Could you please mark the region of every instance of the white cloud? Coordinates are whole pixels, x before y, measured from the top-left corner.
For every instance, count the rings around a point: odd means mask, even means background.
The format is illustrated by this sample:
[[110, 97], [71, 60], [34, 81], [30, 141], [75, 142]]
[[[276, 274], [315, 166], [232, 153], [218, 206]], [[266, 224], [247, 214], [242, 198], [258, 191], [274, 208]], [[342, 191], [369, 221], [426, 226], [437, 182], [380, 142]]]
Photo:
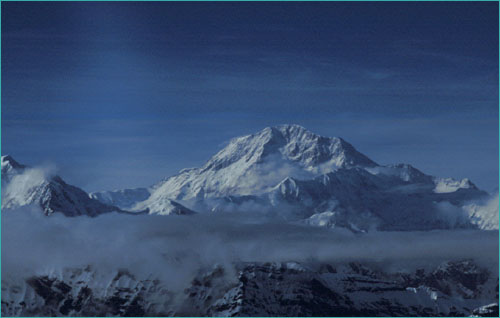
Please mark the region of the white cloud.
[[199, 269], [219, 264], [229, 269], [234, 262], [242, 261], [273, 262], [288, 261], [307, 262], [311, 261], [328, 262], [362, 261], [375, 263], [396, 269], [421, 266], [433, 266], [445, 260], [471, 259], [498, 271], [498, 232], [466, 230], [417, 232], [373, 232], [357, 236], [344, 229], [330, 230], [302, 225], [287, 224], [276, 219], [261, 220], [261, 216], [248, 213], [221, 213], [190, 216], [169, 216], [106, 214], [96, 218], [80, 217], [69, 218], [56, 214], [46, 218], [35, 207], [15, 210], [2, 210], [2, 279], [22, 277], [36, 273], [48, 273], [70, 267], [94, 266], [103, 272], [126, 268], [139, 278], [154, 276], [166, 282], [171, 290], [181, 290], [186, 287]]

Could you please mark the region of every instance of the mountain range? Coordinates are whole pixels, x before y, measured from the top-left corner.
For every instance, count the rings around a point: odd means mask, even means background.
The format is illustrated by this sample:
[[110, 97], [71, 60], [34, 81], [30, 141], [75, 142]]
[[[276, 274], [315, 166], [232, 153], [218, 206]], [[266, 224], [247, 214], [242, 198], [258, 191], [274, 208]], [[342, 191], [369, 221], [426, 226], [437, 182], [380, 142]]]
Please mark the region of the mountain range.
[[467, 179], [459, 180], [430, 176], [408, 164], [380, 165], [355, 149], [351, 144], [341, 138], [319, 136], [298, 125], [283, 125], [264, 129], [254, 134], [235, 138], [201, 167], [181, 170], [178, 174], [164, 179], [148, 188], [143, 188], [96, 192], [87, 194], [82, 190], [66, 183], [58, 176], [50, 176], [16, 162], [11, 156], [2, 156], [2, 209], [36, 203], [41, 206], [45, 214], [61, 212], [68, 216], [85, 215], [93, 216], [112, 211], [125, 211], [164, 215], [245, 211], [280, 217], [286, 220], [315, 226], [344, 227], [356, 232], [365, 232], [371, 229], [386, 230], [424, 230], [454, 228], [469, 228], [498, 229], [498, 219], [491, 212], [483, 217], [481, 209], [471, 207], [470, 202], [484, 200], [488, 195]]
[[373, 227], [382, 230], [422, 230], [459, 227], [498, 227], [498, 220], [490, 218], [488, 222], [479, 221], [481, 212], [476, 211], [474, 222], [461, 207], [472, 200], [480, 200], [489, 194], [479, 189], [468, 179], [458, 180], [430, 176], [408, 164], [380, 165], [355, 149], [352, 145], [341, 138], [330, 138], [315, 134], [298, 125], [284, 125], [266, 128], [254, 134], [233, 139], [201, 167], [181, 170], [178, 174], [167, 178], [148, 188], [131, 189], [90, 193], [91, 197], [104, 203], [133, 211], [147, 211], [151, 214], [171, 214], [173, 201], [193, 211], [200, 212], [221, 212], [244, 211], [277, 215], [288, 220], [302, 222], [313, 225], [348, 228], [355, 231], [366, 231]]
[[[185, 169], [149, 187], [89, 193], [69, 184], [47, 167], [29, 167], [8, 156], [1, 156], [2, 260], [2, 315], [7, 316], [486, 316], [498, 317], [498, 240], [494, 230], [498, 230], [498, 196], [494, 198], [467, 179], [458, 180], [431, 176], [408, 164], [381, 165], [360, 152], [344, 139], [319, 136], [298, 125], [283, 125], [264, 129], [254, 134], [233, 139], [201, 167]], [[25, 215], [15, 210], [33, 206], [39, 208], [45, 216]], [[370, 257], [374, 251], [361, 238], [374, 242], [377, 257]], [[475, 243], [462, 251], [454, 251], [465, 242]], [[273, 244], [277, 247], [266, 252], [260, 250]], [[66, 218], [80, 216], [102, 216], [98, 218]], [[392, 235], [381, 241], [379, 235]], [[471, 240], [471, 233], [481, 236]]]

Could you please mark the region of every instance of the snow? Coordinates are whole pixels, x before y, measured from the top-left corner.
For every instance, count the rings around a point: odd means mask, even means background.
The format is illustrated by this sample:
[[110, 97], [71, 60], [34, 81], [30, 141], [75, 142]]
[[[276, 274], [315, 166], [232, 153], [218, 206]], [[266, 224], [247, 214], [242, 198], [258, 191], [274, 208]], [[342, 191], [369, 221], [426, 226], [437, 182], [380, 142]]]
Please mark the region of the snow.
[[122, 209], [127, 210], [132, 210], [136, 203], [148, 199], [151, 194], [151, 190], [146, 188], [136, 188], [134, 189], [129, 189], [109, 191], [94, 192], [89, 194], [90, 198], [98, 200], [103, 203], [116, 206]]
[[435, 186], [436, 184], [434, 191], [436, 193], [448, 193], [455, 192], [460, 189], [466, 189], [475, 188], [475, 185], [470, 182], [469, 179], [465, 178], [461, 180], [457, 180], [450, 178], [436, 178], [435, 181]]
[[[2, 203], [3, 221], [21, 207], [37, 205], [48, 215], [61, 211], [65, 216], [96, 215], [121, 209], [171, 217], [166, 218], [147, 215], [106, 214], [95, 219], [55, 216], [34, 222], [30, 215], [22, 228], [29, 233], [38, 233], [43, 240], [26, 240], [29, 248], [21, 249], [23, 261], [10, 257], [14, 267], [45, 264], [29, 277], [66, 283], [71, 289], [62, 295], [56, 284], [51, 285], [52, 291], [61, 296], [61, 304], [78, 299], [85, 287], [92, 290], [91, 309], [102, 315], [113, 296], [123, 301], [115, 315], [124, 315], [128, 309], [137, 307], [133, 299], [141, 299], [149, 312], [172, 316], [185, 314], [180, 309], [195, 308], [197, 315], [221, 316], [225, 315], [300, 316], [304, 313], [324, 314], [314, 310], [347, 308], [354, 313], [371, 313], [392, 314], [393, 310], [414, 315], [446, 315], [455, 310], [466, 316], [475, 308], [487, 312], [481, 306], [495, 300], [492, 292], [498, 281], [498, 272], [487, 272], [470, 261], [446, 262], [422, 277], [413, 273], [401, 275], [379, 271], [383, 267], [344, 262], [359, 258], [394, 264], [398, 262], [428, 262], [435, 257], [453, 259], [466, 255], [478, 258], [491, 257], [494, 261], [483, 262], [497, 268], [498, 239], [494, 239], [494, 251], [490, 241], [470, 239], [476, 235], [493, 236], [491, 231], [448, 231], [410, 232], [475, 226], [483, 230], [498, 230], [498, 196], [486, 201], [486, 194], [467, 179], [438, 178], [425, 174], [409, 164], [379, 165], [358, 151], [343, 139], [319, 136], [296, 124], [267, 128], [255, 134], [236, 138], [201, 167], [185, 169], [151, 187], [87, 193], [77, 187], [67, 184], [50, 170], [26, 167], [9, 156], [2, 156]], [[2, 314], [19, 315], [45, 310], [59, 310], [59, 304], [49, 303], [26, 280], [14, 281], [12, 276], [2, 275]], [[250, 219], [238, 225], [238, 217], [223, 212], [252, 211]], [[74, 249], [78, 265], [96, 263], [101, 267], [69, 268]], [[10, 230], [20, 238], [10, 242], [17, 250], [26, 234]], [[280, 212], [280, 224], [266, 223], [275, 212]], [[224, 265], [209, 270], [199, 267], [215, 261]], [[323, 271], [317, 260], [336, 262]], [[118, 260], [121, 266], [126, 263], [126, 270], [106, 267]], [[191, 277], [197, 272], [204, 283], [195, 284]], [[80, 252], [89, 246], [92, 252], [82, 258]], [[51, 223], [44, 233], [44, 225], [53, 220], [58, 230], [54, 231]], [[160, 275], [171, 280], [167, 283], [156, 278]], [[471, 280], [477, 279], [477, 288], [470, 285]], [[82, 315], [73, 308], [69, 315]], [[51, 248], [59, 254], [57, 258], [50, 254]], [[200, 211], [222, 212], [204, 215]], [[183, 292], [174, 295], [173, 286]], [[299, 301], [302, 307], [288, 306]], [[380, 232], [394, 230], [407, 232]]]
[[248, 195], [263, 192], [274, 186], [287, 177], [311, 178], [323, 173], [333, 171], [339, 168], [360, 165], [372, 166], [376, 164], [368, 158], [354, 149], [350, 144], [339, 138], [329, 138], [316, 135], [297, 125], [285, 125], [276, 127], [269, 127], [255, 134], [233, 139], [227, 146], [216, 154], [202, 168], [184, 170], [153, 187], [155, 189], [149, 199], [138, 205], [137, 210], [152, 206], [154, 201], [162, 201], [166, 198], [177, 200], [201, 199], [211, 197], [220, 197], [230, 195]]
[[327, 212], [318, 213], [313, 215], [306, 220], [306, 223], [313, 226], [324, 227], [335, 227], [335, 216], [338, 214], [334, 212], [327, 211]]
[[[460, 219], [461, 207], [486, 195], [467, 179], [438, 178], [425, 174], [409, 164], [379, 165], [358, 151], [342, 138], [317, 135], [298, 125], [282, 125], [264, 129], [254, 134], [235, 138], [201, 167], [181, 170], [177, 175], [167, 178], [147, 189], [140, 189], [140, 196], [136, 189], [90, 194], [93, 198], [134, 211], [148, 210], [152, 214], [168, 215], [172, 209], [171, 200], [193, 211], [200, 212], [242, 210], [283, 214], [288, 211], [286, 218], [307, 220], [309, 225], [333, 227], [338, 226], [361, 232], [376, 228], [388, 230], [426, 230], [438, 228], [449, 228], [467, 225], [453, 220]], [[336, 202], [336, 210], [328, 208], [329, 202]], [[326, 213], [336, 211], [335, 217]], [[477, 212], [475, 218], [482, 218]]]
[[480, 229], [487, 230], [499, 230], [499, 197], [498, 193], [494, 197], [487, 201], [483, 203], [482, 202], [469, 204], [464, 206], [464, 208], [467, 212], [473, 224], [476, 224]]
[[2, 186], [4, 186], [4, 183], [8, 182], [16, 175], [22, 172], [26, 167], [26, 166], [20, 164], [16, 161], [9, 155], [4, 155], [6, 156], [1, 156], [1, 174]]
[[92, 199], [82, 190], [74, 186], [65, 183], [59, 176], [55, 175], [53, 167], [39, 167], [33, 168], [22, 165], [18, 163], [11, 156], [2, 156], [2, 178], [1, 209], [13, 209], [32, 205], [39, 206], [47, 216], [55, 212], [61, 212], [68, 216], [86, 215], [93, 216], [103, 213], [115, 211], [120, 211], [120, 209], [109, 205], [104, 204], [97, 200]]
[[193, 211], [180, 204], [179, 203], [172, 200], [166, 199], [168, 200], [163, 201], [158, 207], [154, 205], [151, 206], [151, 211], [150, 209], [149, 214], [165, 215], [189, 215], [197, 213]]
[[[82, 209], [67, 214], [81, 214], [86, 204], [94, 205], [98, 201], [107, 206], [114, 206], [129, 211], [165, 215], [217, 211], [244, 211], [276, 214], [293, 221], [301, 220], [310, 225], [332, 227], [345, 227], [353, 231], [362, 232], [372, 229], [387, 230], [426, 230], [474, 225], [483, 228], [495, 228], [495, 212], [480, 212], [475, 202], [487, 195], [467, 179], [438, 178], [425, 174], [409, 164], [379, 165], [357, 150], [342, 138], [317, 135], [298, 125], [282, 125], [264, 129], [254, 134], [235, 138], [201, 167], [181, 170], [177, 175], [167, 178], [148, 188], [128, 189], [90, 193], [88, 202], [81, 202]], [[42, 178], [44, 183], [16, 177], [26, 168], [5, 155], [2, 159], [2, 183], [16, 179], [5, 197], [7, 207], [37, 202], [49, 207], [56, 195], [64, 209], [71, 210], [71, 204], [65, 200], [64, 193], [79, 192], [71, 200], [78, 199], [83, 191], [74, 189], [67, 191], [69, 187], [49, 177]], [[470, 222], [462, 222], [463, 209], [467, 209]], [[47, 208], [45, 213], [52, 213], [55, 209]], [[330, 207], [330, 202], [335, 202], [335, 208]]]

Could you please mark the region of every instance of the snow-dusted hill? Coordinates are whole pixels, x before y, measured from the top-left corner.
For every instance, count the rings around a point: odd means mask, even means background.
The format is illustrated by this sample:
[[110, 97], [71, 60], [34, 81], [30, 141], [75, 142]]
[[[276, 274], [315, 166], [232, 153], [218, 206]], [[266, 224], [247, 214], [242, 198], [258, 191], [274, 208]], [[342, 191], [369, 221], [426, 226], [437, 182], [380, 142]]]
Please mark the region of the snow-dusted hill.
[[82, 215], [95, 216], [103, 213], [121, 210], [116, 207], [102, 203], [100, 201], [89, 198], [88, 194], [82, 190], [66, 183], [58, 175], [53, 175], [44, 169], [34, 168], [30, 168], [15, 161], [12, 157], [7, 155], [1, 157], [1, 174], [2, 185], [1, 198], [2, 200], [1, 209], [13, 209], [24, 206], [35, 205], [40, 207], [47, 216], [55, 212], [60, 212], [68, 216], [75, 216]]
[[[135, 189], [91, 194], [94, 198], [138, 211], [147, 210], [151, 213], [164, 213], [172, 201], [199, 212], [236, 211], [252, 211], [273, 213], [294, 221], [303, 220], [309, 224], [346, 227], [357, 232], [376, 228], [386, 230], [426, 230], [430, 229], [477, 226], [481, 221], [470, 222], [469, 213], [462, 207], [471, 201], [486, 197], [487, 193], [480, 190], [468, 179], [458, 180], [429, 176], [408, 164], [381, 166], [358, 151], [350, 144], [341, 138], [330, 138], [317, 135], [298, 125], [284, 125], [266, 128], [254, 134], [236, 138], [199, 168], [184, 169], [177, 174], [162, 181], [148, 189]], [[495, 228], [494, 224], [480, 226], [484, 228]], [[476, 213], [476, 219], [482, 217]]]

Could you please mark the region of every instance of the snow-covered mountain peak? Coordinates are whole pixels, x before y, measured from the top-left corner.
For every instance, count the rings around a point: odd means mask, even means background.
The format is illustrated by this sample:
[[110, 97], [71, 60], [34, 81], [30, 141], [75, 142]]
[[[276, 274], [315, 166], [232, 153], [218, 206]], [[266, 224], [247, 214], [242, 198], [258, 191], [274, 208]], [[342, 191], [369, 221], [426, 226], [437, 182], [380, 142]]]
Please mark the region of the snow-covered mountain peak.
[[[379, 165], [358, 151], [342, 138], [321, 136], [297, 125], [282, 125], [266, 128], [253, 134], [233, 139], [201, 168], [185, 169], [148, 189], [110, 192], [92, 196], [102, 202], [137, 211], [149, 210], [149, 214], [190, 214], [188, 210], [195, 212], [224, 211], [251, 211], [275, 213], [289, 220], [300, 220], [325, 212], [336, 212], [317, 216], [323, 220], [329, 218], [327, 223], [357, 231], [367, 231], [373, 228], [384, 230], [426, 230], [459, 226], [452, 222], [454, 216], [465, 214], [460, 211], [462, 205], [472, 200], [480, 199], [487, 195], [467, 180], [441, 179], [424, 173], [409, 164]], [[474, 213], [480, 219], [480, 213]]]
[[455, 192], [460, 189], [477, 189], [476, 185], [473, 183], [467, 178], [465, 178], [461, 180], [457, 180], [450, 178], [435, 178], [434, 181], [436, 185], [434, 192], [439, 193], [446, 193]]
[[254, 134], [233, 139], [228, 145], [208, 161], [202, 169], [207, 170], [217, 170], [222, 169], [236, 162], [241, 161], [248, 165], [264, 162], [268, 157], [273, 156], [297, 163], [308, 170], [312, 171], [320, 169], [331, 171], [333, 169], [344, 167], [361, 166], [372, 167], [378, 164], [359, 152], [350, 144], [341, 138], [335, 137], [324, 137], [313, 133], [298, 125], [281, 125], [273, 127], [268, 127]]
[[5, 183], [10, 182], [11, 179], [15, 176], [23, 172], [27, 167], [27, 166], [20, 164], [9, 155], [4, 155], [6, 156], [1, 156], [1, 178], [2, 186], [5, 186]]
[[51, 170], [46, 167], [30, 167], [20, 164], [9, 155], [1, 157], [2, 180], [1, 209], [15, 209], [21, 207], [34, 205], [40, 207], [45, 214], [49, 215], [55, 212], [60, 212], [68, 216], [75, 216], [82, 215], [95, 216], [102, 213], [116, 211], [120, 211], [119, 208], [101, 203], [100, 201], [89, 198], [88, 194], [82, 190], [66, 183], [58, 176], [53, 174]]
[[1, 156], [1, 172], [2, 174], [11, 172], [17, 170], [21, 170], [27, 167], [23, 165], [14, 160], [12, 156], [8, 155], [3, 155], [5, 156]]
[[[257, 194], [270, 189], [275, 186], [287, 177], [292, 177], [301, 180], [308, 179], [343, 168], [363, 167], [372, 167], [378, 165], [360, 152], [351, 145], [342, 139], [325, 137], [313, 133], [298, 125], [282, 125], [273, 127], [268, 127], [256, 133], [232, 139], [229, 144], [212, 157], [205, 165], [200, 168], [184, 170], [152, 187], [153, 191], [151, 197], [136, 208], [151, 208], [152, 203], [157, 201], [161, 202], [166, 199], [183, 200], [200, 200], [210, 197], [223, 197], [229, 195], [238, 195]], [[154, 213], [155, 209], [149, 209]]]
[[285, 156], [295, 161], [299, 161], [307, 166], [317, 166], [323, 164], [327, 166], [340, 168], [343, 167], [362, 166], [367, 167], [376, 166], [376, 163], [358, 151], [350, 144], [343, 139], [338, 137], [326, 137], [313, 133], [301, 126], [297, 125], [282, 125], [274, 128], [281, 133], [281, 135], [286, 142], [281, 152]]
[[2, 155], [1, 158], [1, 165], [2, 167], [7, 164], [14, 162], [18, 164], [12, 157], [13, 156], [7, 155]]
[[203, 171], [212, 170], [218, 170], [223, 169], [239, 161], [241, 161], [250, 165], [260, 161], [277, 146], [282, 146], [285, 142], [281, 134], [274, 128], [267, 128], [255, 134], [235, 138], [231, 140], [229, 144], [210, 159], [202, 168]]

